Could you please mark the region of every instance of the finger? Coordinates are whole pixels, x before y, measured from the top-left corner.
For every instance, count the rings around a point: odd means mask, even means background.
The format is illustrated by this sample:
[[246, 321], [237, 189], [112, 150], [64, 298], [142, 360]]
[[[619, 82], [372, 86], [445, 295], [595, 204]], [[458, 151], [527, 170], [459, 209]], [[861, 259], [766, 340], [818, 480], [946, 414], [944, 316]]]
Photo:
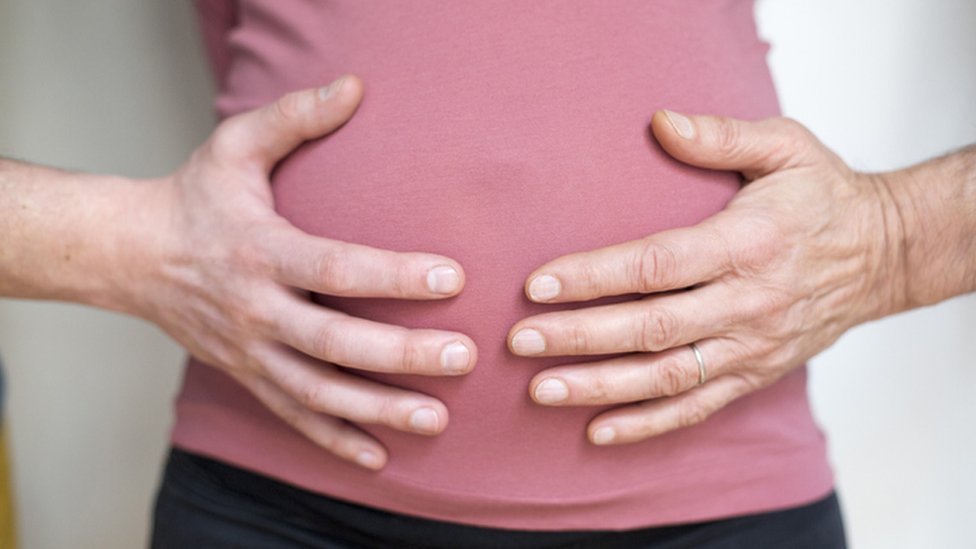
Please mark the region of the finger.
[[305, 141], [317, 138], [333, 132], [348, 120], [355, 111], [363, 95], [363, 84], [356, 76], [347, 75], [322, 88], [301, 90], [287, 94], [267, 105], [229, 118], [222, 123], [215, 132], [212, 147], [215, 156], [231, 163], [253, 163], [267, 174], [277, 162]]
[[387, 451], [380, 443], [360, 430], [336, 418], [316, 413], [301, 405], [273, 384], [257, 375], [249, 374], [239, 374], [234, 376], [272, 412], [316, 444], [339, 457], [369, 469], [377, 470], [384, 467], [388, 459]]
[[377, 372], [422, 375], [460, 375], [468, 373], [476, 362], [477, 355], [476, 346], [470, 338], [457, 332], [423, 329], [409, 329], [354, 317], [307, 302], [296, 300], [277, 319], [271, 336], [291, 347], [318, 359], [348, 367]]
[[780, 170], [807, 164], [821, 148], [820, 142], [802, 125], [795, 121], [785, 118], [773, 118], [757, 121], [746, 121], [722, 117], [685, 115], [669, 111], [659, 111], [653, 116], [651, 125], [654, 135], [665, 150], [678, 160], [699, 167], [720, 170], [732, 170], [740, 172], [750, 181]]
[[590, 441], [597, 445], [619, 444], [636, 442], [677, 429], [689, 427], [702, 422], [729, 403], [752, 390], [749, 384], [739, 376], [727, 375], [709, 381], [699, 387], [672, 397], [653, 400], [639, 404], [618, 408], [602, 414], [593, 419], [587, 429], [587, 435]]
[[[697, 361], [690, 346], [684, 346], [653, 354], [636, 354], [589, 363], [554, 367], [540, 372], [530, 381], [529, 390], [532, 399], [539, 404], [554, 406], [589, 406], [625, 403], [677, 395], [693, 389], [699, 385], [700, 375]], [[725, 364], [717, 358], [722, 356], [721, 343], [716, 340], [706, 340], [697, 344], [703, 354], [707, 354], [710, 358], [706, 366], [706, 379], [719, 377], [726, 371]]]
[[728, 291], [723, 285], [711, 284], [685, 292], [653, 296], [630, 302], [543, 314], [523, 319], [510, 329], [508, 340], [509, 347], [514, 354], [522, 356], [568, 356], [659, 351], [686, 344], [720, 333], [727, 328], [734, 314], [729, 310], [736, 306], [737, 301], [726, 299]]
[[465, 281], [463, 269], [456, 261], [440, 255], [421, 253], [401, 253], [312, 236], [288, 224], [268, 234], [260, 244], [277, 281], [288, 286], [330, 295], [353, 297], [385, 297], [403, 299], [439, 299], [455, 295], [461, 291]]
[[730, 247], [716, 226], [714, 217], [693, 227], [669, 230], [640, 239], [596, 250], [571, 254], [556, 259], [535, 270], [526, 280], [525, 293], [533, 301], [551, 303], [582, 301], [608, 296], [636, 293], [646, 294], [685, 288], [714, 279], [728, 271], [732, 267]]
[[431, 397], [369, 380], [341, 371], [336, 367], [284, 349], [268, 349], [260, 359], [265, 377], [302, 406], [310, 410], [360, 423], [384, 425], [402, 431], [426, 435], [437, 435], [447, 426], [448, 412], [443, 403]]

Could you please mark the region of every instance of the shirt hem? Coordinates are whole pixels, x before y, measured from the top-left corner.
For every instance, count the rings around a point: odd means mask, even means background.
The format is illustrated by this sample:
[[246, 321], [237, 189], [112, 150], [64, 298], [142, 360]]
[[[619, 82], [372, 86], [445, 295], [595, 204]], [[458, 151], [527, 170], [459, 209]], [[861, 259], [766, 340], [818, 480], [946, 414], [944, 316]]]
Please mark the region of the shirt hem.
[[[289, 444], [308, 444], [299, 437], [281, 438], [281, 426], [271, 426], [210, 404], [180, 402], [180, 417], [171, 438], [173, 445], [301, 488], [358, 504], [416, 517], [493, 528], [542, 531], [565, 530], [623, 530], [709, 521], [797, 507], [814, 502], [830, 494], [834, 487], [833, 476], [822, 450], [802, 447], [768, 454], [745, 465], [739, 459], [695, 465], [657, 478], [682, 478], [681, 482], [651, 482], [588, 495], [584, 498], [504, 496], [428, 486], [392, 475], [385, 476], [346, 466], [344, 470], [310, 479], [298, 471], [277, 465], [267, 452], [254, 452], [250, 440], [277, 440]], [[722, 470], [723, 482], [704, 499], [695, 498], [695, 478]], [[335, 458], [323, 454], [323, 469], [334, 470]], [[289, 447], [278, 447], [279, 455], [288, 455]]]

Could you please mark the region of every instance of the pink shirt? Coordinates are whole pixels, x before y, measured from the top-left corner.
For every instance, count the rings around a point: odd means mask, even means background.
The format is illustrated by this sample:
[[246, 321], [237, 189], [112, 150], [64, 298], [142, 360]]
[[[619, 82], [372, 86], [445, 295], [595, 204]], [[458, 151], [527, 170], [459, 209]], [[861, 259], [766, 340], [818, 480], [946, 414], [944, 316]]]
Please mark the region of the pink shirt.
[[348, 71], [363, 77], [367, 94], [356, 116], [333, 136], [304, 146], [280, 165], [273, 180], [277, 209], [307, 232], [390, 249], [430, 251], [458, 259], [467, 272], [467, 286], [459, 297], [438, 303], [320, 297], [320, 303], [366, 318], [408, 326], [458, 330], [471, 336], [480, 348], [476, 370], [462, 379], [367, 375], [442, 398], [451, 412], [450, 426], [440, 437], [428, 438], [374, 426], [363, 426], [385, 444], [392, 458], [382, 472], [369, 472], [331, 457], [285, 425], [221, 372], [191, 360], [177, 407], [173, 443], [314, 491], [385, 509], [444, 520], [498, 527], [533, 529], [629, 528], [711, 519], [802, 504], [825, 495], [833, 485], [822, 436], [810, 415], [803, 367], [768, 388], [736, 401], [701, 425], [630, 445], [598, 448], [585, 440], [585, 424], [603, 408], [547, 408], [531, 403], [526, 386], [534, 373], [568, 359], [519, 359], [505, 350], [506, 331], [520, 318], [559, 307], [530, 304], [521, 292], [525, 276], [541, 263], [566, 253], [599, 247], [694, 223], [720, 210], [739, 188], [738, 176], [689, 168], [667, 157], [648, 137], [649, 116], [660, 107], [753, 119], [777, 114], [777, 103], [765, 60], [767, 46], [756, 37], [750, 0], [486, 1], [447, 2], [432, 0], [403, 2], [260, 0], [232, 3], [199, 1], [204, 29], [221, 84], [217, 105], [222, 117], [258, 106], [290, 90], [321, 85]]

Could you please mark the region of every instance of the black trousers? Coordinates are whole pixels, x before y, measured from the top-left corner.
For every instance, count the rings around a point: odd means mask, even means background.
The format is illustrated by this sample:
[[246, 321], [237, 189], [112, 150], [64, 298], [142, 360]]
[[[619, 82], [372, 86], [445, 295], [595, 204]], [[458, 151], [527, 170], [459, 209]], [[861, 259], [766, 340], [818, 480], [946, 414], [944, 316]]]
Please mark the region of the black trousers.
[[326, 497], [203, 457], [175, 449], [170, 454], [156, 502], [152, 549], [200, 549], [407, 548], [661, 548], [731, 549], [735, 548], [844, 549], [846, 544], [838, 500], [834, 494], [815, 503], [793, 509], [695, 524], [625, 531], [578, 531], [556, 532], [525, 531], [484, 528], [395, 514]]

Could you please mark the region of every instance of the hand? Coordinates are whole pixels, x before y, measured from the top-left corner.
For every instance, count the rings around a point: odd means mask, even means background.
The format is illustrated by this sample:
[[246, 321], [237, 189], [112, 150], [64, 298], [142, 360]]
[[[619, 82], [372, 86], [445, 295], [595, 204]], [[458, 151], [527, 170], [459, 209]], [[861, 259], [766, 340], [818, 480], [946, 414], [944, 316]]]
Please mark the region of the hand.
[[[904, 286], [898, 263], [898, 241], [886, 239], [894, 225], [884, 184], [875, 176], [853, 172], [800, 124], [782, 118], [755, 122], [658, 112], [652, 120], [652, 130], [664, 149], [676, 159], [703, 168], [740, 171], [748, 183], [723, 211], [693, 227], [671, 230], [603, 249], [563, 256], [538, 268], [527, 278], [526, 293], [532, 301], [548, 303], [583, 302], [604, 296], [644, 294], [635, 301], [538, 315], [518, 321], [509, 334], [509, 345], [513, 353], [525, 356], [556, 356], [634, 353], [595, 362], [553, 367], [535, 375], [528, 388], [535, 402], [555, 406], [626, 404], [596, 416], [588, 426], [588, 437], [596, 445], [633, 442], [700, 422], [735, 399], [770, 384], [834, 342], [849, 327], [892, 311]], [[701, 349], [708, 379], [699, 386], [699, 366], [690, 344]]]
[[370, 468], [381, 468], [387, 460], [386, 450], [374, 439], [343, 420], [384, 425], [418, 434], [435, 435], [445, 428], [449, 415], [443, 403], [429, 396], [395, 388], [344, 372], [335, 365], [369, 371], [425, 375], [460, 375], [468, 372], [477, 360], [474, 341], [460, 333], [432, 330], [412, 330], [351, 317], [310, 302], [309, 291], [338, 296], [416, 299], [442, 299], [458, 294], [465, 283], [461, 266], [447, 257], [422, 253], [396, 253], [304, 234], [273, 211], [269, 175], [275, 164], [303, 142], [335, 131], [353, 114], [362, 96], [362, 82], [350, 75], [321, 90], [307, 90], [286, 95], [271, 105], [226, 119], [178, 172], [159, 182], [165, 194], [165, 226], [155, 233], [168, 236], [156, 244], [163, 258], [135, 278], [132, 310], [162, 327], [195, 356], [235, 377], [272, 411], [317, 444], [339, 456]]

